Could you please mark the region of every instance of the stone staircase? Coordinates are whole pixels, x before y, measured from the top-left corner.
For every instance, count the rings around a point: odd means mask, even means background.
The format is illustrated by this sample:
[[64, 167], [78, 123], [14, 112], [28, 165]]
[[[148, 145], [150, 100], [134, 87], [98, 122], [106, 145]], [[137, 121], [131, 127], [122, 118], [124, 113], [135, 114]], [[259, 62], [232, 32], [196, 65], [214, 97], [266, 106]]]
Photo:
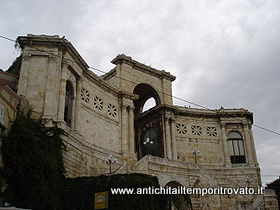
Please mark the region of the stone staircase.
[[[198, 175], [200, 182], [204, 184], [207, 183], [207, 187], [225, 187], [240, 188], [245, 186], [235, 182], [229, 178], [224, 176], [214, 177], [215, 171], [202, 167], [204, 166], [178, 162], [158, 157], [147, 155], [138, 161], [133, 163], [129, 162], [124, 163], [121, 167], [117, 169], [114, 173], [144, 173], [149, 174], [158, 168], [164, 168], [168, 173], [169, 171], [176, 172], [173, 170], [178, 170], [178, 173], [183, 173], [185, 177], [190, 171], [195, 171]], [[264, 200], [263, 196], [259, 195], [237, 195], [238, 202], [234, 203], [228, 203], [224, 200], [221, 201], [219, 195], [212, 196], [211, 197], [214, 203], [216, 202], [217, 208], [222, 202], [228, 206], [228, 209], [245, 210], [258, 210], [263, 204]], [[206, 203], [207, 199], [202, 197], [197, 198], [199, 199], [194, 199], [192, 202], [194, 208], [201, 206], [202, 202]], [[195, 180], [189, 180], [189, 186], [195, 186]], [[208, 195], [208, 199], [211, 198]], [[193, 173], [191, 176], [194, 177]]]
[[137, 173], [138, 172], [142, 173], [146, 172], [147, 173], [149, 169], [149, 157], [151, 156], [147, 155], [141, 159], [135, 163], [134, 163], [131, 165], [131, 169], [132, 171]]
[[[231, 208], [229, 209], [235, 209], [239, 210], [243, 209], [250, 210], [248, 209], [256, 210], [260, 208], [261, 205], [262, 207], [264, 200], [264, 196], [262, 195], [245, 195], [247, 196], [241, 195], [237, 195], [237, 196], [240, 200], [244, 200], [243, 201], [241, 206], [240, 203], [233, 204]], [[199, 166], [201, 171], [201, 172], [200, 176], [202, 180], [207, 181], [210, 185], [215, 187], [219, 186], [237, 188], [244, 188], [244, 185], [242, 185], [233, 181], [226, 177], [220, 177], [217, 179], [208, 174], [208, 171], [206, 170], [201, 166]]]

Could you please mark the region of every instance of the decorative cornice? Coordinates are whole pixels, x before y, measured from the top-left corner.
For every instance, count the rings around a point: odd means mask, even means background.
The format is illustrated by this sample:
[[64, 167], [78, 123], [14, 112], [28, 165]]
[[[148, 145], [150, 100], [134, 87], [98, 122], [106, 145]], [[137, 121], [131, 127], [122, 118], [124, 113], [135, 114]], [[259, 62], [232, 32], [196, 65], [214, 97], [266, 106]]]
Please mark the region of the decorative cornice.
[[120, 94], [120, 91], [116, 89], [108, 84], [101, 78], [99, 77], [95, 74], [89, 70], [84, 70], [83, 72], [83, 76], [84, 76], [91, 80], [95, 82], [102, 88], [106, 90], [112, 91], [115, 95]]
[[83, 76], [84, 76], [98, 84], [99, 84], [100, 87], [106, 90], [111, 91], [116, 95], [133, 100], [135, 100], [139, 98], [139, 96], [135, 94], [124, 91], [120, 91], [117, 89], [111, 86], [105, 82], [103, 78], [99, 77], [92, 72], [88, 70], [84, 70], [86, 71], [83, 71]]
[[113, 69], [101, 76], [101, 78], [104, 78], [102, 79], [107, 80], [111, 78], [116, 75], [116, 68]]
[[[0, 84], [0, 98], [6, 102], [14, 111], [16, 111], [17, 105], [20, 101], [20, 97], [7, 85], [3, 85], [1, 86]], [[9, 96], [7, 99], [6, 94], [2, 94], [2, 91], [5, 91]], [[14, 103], [11, 102], [13, 101]]]
[[132, 67], [136, 69], [144, 72], [147, 73], [157, 76], [167, 79], [171, 81], [173, 81], [177, 78], [164, 70], [158, 70], [152, 67], [148, 66], [133, 59], [132, 58], [132, 57], [127, 56], [124, 54], [120, 54], [115, 58], [111, 61], [111, 62], [116, 65], [120, 64], [125, 63], [132, 66]]
[[[203, 109], [191, 108], [178, 106], [174, 106], [177, 110], [176, 114], [179, 115], [191, 116], [198, 117], [215, 117], [224, 120], [224, 119], [234, 117], [232, 118], [241, 117], [245, 117], [251, 121], [250, 123], [253, 123], [253, 114], [247, 110], [242, 108], [240, 109], [226, 109], [222, 108], [218, 110]], [[227, 122], [225, 123], [229, 123], [231, 122]]]
[[57, 47], [63, 50], [63, 51], [67, 50], [75, 59], [75, 61], [82, 66], [83, 70], [84, 69], [90, 68], [78, 52], [74, 47], [71, 42], [70, 42], [63, 37], [64, 38], [61, 38], [57, 35], [52, 36], [48, 35], [35, 35], [29, 34], [26, 36], [20, 36], [16, 39], [23, 50], [25, 46], [48, 46]]
[[139, 97], [137, 94], [131, 93], [125, 91], [121, 91], [120, 90], [119, 95], [125, 98], [126, 98], [133, 100], [137, 100]]
[[166, 116], [166, 111], [168, 111], [172, 112], [168, 114], [168, 118], [173, 116], [175, 115], [171, 114], [176, 112], [176, 109], [174, 109], [174, 106], [166, 105], [166, 104], [164, 105], [159, 105], [152, 108], [142, 113], [140, 113], [140, 115], [136, 118], [145, 118], [151, 115], [155, 114], [162, 113], [162, 115]]

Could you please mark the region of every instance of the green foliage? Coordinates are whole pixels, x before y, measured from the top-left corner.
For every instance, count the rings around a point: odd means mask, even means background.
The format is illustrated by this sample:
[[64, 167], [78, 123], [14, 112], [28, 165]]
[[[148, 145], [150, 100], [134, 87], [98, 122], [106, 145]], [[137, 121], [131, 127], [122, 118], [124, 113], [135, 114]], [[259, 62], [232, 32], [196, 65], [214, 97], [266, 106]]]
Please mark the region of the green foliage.
[[34, 120], [29, 116], [18, 113], [17, 117], [11, 127], [9, 134], [3, 138], [3, 144], [2, 148], [3, 158], [5, 165], [5, 175], [9, 184], [8, 194], [12, 197], [12, 203], [18, 207], [23, 207], [35, 209], [62, 209], [62, 204], [63, 205], [60, 192], [64, 179], [64, 169], [62, 157], [62, 152], [63, 144], [60, 138], [60, 130], [57, 128], [47, 128], [38, 120]]
[[165, 210], [170, 209], [171, 203], [179, 210], [182, 209], [192, 209], [191, 202], [188, 195], [166, 195], [144, 194], [140, 195], [132, 194], [111, 194], [111, 188], [118, 188], [122, 189], [129, 188], [134, 188], [135, 193], [137, 188], [156, 188], [160, 187], [157, 177], [144, 174], [139, 174], [135, 173], [133, 174], [118, 174], [109, 176], [89, 177], [82, 177], [71, 179], [67, 179], [63, 189], [65, 209], [90, 210], [94, 208], [94, 193], [108, 191], [109, 195], [109, 209], [112, 210], [149, 210]]
[[274, 189], [277, 196], [278, 203], [279, 209], [280, 207], [280, 178], [279, 178], [275, 180], [271, 183], [267, 184], [267, 187], [266, 188], [270, 189]]
[[88, 210], [93, 209], [94, 203], [93, 204], [94, 193], [97, 192], [109, 191], [109, 205], [110, 209], [117, 210], [135, 210], [139, 209], [152, 210], [162, 210], [166, 209], [166, 202], [163, 196], [155, 195], [112, 195], [110, 191], [111, 188], [132, 188], [155, 187], [159, 187], [158, 178], [153, 176], [142, 174], [118, 174], [110, 176], [88, 177], [83, 177], [72, 179], [67, 179], [66, 183], [64, 190], [66, 209], [71, 209]]

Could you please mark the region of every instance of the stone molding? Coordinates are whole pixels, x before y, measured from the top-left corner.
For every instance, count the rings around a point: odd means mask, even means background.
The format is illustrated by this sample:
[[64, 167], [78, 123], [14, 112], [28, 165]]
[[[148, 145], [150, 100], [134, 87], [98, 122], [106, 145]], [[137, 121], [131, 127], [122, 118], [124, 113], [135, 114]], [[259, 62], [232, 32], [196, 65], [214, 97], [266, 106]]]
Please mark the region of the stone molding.
[[159, 77], [164, 78], [168, 80], [173, 81], [177, 78], [164, 70], [158, 70], [154, 68], [141, 63], [133, 59], [129, 56], [127, 56], [124, 54], [119, 54], [118, 56], [111, 61], [114, 65], [125, 63], [132, 66], [132, 67], [136, 69], [153, 75]]
[[30, 62], [31, 58], [31, 55], [23, 55], [22, 57], [22, 61], [26, 62]]

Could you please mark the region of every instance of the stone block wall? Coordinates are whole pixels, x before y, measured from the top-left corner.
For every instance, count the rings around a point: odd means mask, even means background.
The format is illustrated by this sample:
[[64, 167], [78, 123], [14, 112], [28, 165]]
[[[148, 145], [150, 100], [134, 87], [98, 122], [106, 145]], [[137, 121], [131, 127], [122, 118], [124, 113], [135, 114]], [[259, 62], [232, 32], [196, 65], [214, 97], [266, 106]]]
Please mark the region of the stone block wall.
[[[91, 176], [109, 173], [109, 166], [106, 162], [109, 154], [113, 156], [117, 162], [112, 165], [112, 173], [145, 173], [158, 176], [160, 185], [164, 186], [170, 182], [175, 181], [186, 187], [207, 187], [227, 186], [238, 187], [251, 186], [257, 188], [260, 184], [260, 177], [251, 126], [253, 114], [243, 109], [231, 109], [207, 110], [179, 107], [173, 105], [171, 84], [175, 77], [169, 73], [155, 69], [140, 63], [125, 55], [118, 55], [112, 62], [117, 66], [107, 74], [100, 77], [89, 71], [88, 66], [69, 41], [55, 36], [32, 36], [19, 38], [19, 42], [23, 50], [23, 58], [20, 73], [18, 92], [26, 97], [33, 109], [35, 117], [41, 117], [45, 120], [47, 127], [57, 125], [65, 131], [63, 138], [67, 149], [64, 153], [64, 161], [68, 177]], [[135, 139], [135, 121], [141, 118], [145, 124], [143, 131], [150, 126], [156, 128], [153, 123], [159, 121], [161, 126], [157, 131], [161, 132], [158, 136], [162, 142], [161, 149], [165, 152], [159, 157], [147, 155], [138, 160]], [[228, 196], [208, 196], [202, 197], [193, 195], [192, 199], [196, 209], [232, 209], [234, 202], [247, 202], [248, 198]], [[231, 163], [227, 144], [228, 136], [231, 131], [238, 131], [242, 136], [244, 143], [246, 162], [241, 164], [235, 164]], [[145, 84], [151, 88], [142, 88], [144, 100], [151, 95], [145, 91], [154, 90], [159, 97], [161, 103], [149, 112], [135, 114], [136, 101], [141, 97], [141, 93], [135, 94], [134, 89], [140, 84]], [[65, 109], [66, 87], [67, 81], [71, 82], [73, 89], [71, 125], [64, 121]], [[195, 155], [193, 153], [194, 149], [200, 152]]]

